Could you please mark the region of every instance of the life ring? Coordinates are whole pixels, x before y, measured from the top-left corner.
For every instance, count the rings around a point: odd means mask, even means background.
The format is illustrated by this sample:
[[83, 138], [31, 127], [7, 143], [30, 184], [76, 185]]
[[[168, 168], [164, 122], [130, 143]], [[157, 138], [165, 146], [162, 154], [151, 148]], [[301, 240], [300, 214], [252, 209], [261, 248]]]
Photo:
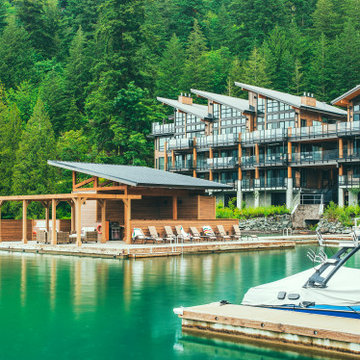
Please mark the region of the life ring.
[[98, 233], [98, 234], [102, 234], [102, 226], [103, 225], [99, 224], [96, 229]]

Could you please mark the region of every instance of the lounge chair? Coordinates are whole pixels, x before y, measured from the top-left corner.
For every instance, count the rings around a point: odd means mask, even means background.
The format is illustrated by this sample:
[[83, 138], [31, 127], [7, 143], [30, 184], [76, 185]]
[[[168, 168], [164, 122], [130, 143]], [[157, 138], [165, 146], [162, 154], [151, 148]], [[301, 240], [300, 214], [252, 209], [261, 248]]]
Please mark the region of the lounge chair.
[[190, 230], [192, 234], [193, 240], [195, 240], [202, 241], [200, 240], [204, 237], [203, 236], [202, 237], [196, 227], [190, 227]]
[[[234, 234], [233, 232], [232, 237], [236, 240], [240, 240], [245, 236], [243, 236], [239, 227], [239, 225], [235, 224], [237, 225], [233, 225]], [[244, 237], [247, 238], [247, 236]]]
[[231, 240], [231, 236], [226, 233], [224, 228], [223, 225], [217, 225], [217, 228], [220, 236], [222, 237], [224, 241], [227, 240]]
[[140, 242], [145, 243], [146, 241], [146, 237], [143, 232], [141, 228], [134, 228], [133, 231], [132, 235], [132, 239], [135, 243], [138, 240], [140, 240]]
[[[69, 232], [65, 232], [56, 230], [56, 243], [59, 244], [66, 244], [70, 243], [70, 239]], [[48, 242], [51, 244], [52, 238], [52, 231], [50, 231], [47, 235]]]
[[212, 226], [207, 225], [203, 226], [203, 231], [205, 238], [209, 239], [210, 240], [217, 240], [217, 236], [216, 235], [212, 229], [211, 227]]
[[165, 242], [164, 239], [159, 236], [155, 226], [148, 226], [148, 227], [150, 234], [151, 237], [154, 241], [154, 243], [158, 243], [160, 242], [164, 243]]
[[166, 236], [164, 239], [166, 241], [170, 243], [173, 242], [175, 242], [176, 238], [176, 235], [174, 234], [172, 229], [171, 226], [164, 226], [164, 228]]
[[177, 235], [177, 236], [182, 238], [184, 242], [187, 241], [191, 241], [192, 239], [192, 238], [191, 234], [185, 232], [185, 231], [182, 225], [176, 225], [175, 227]]

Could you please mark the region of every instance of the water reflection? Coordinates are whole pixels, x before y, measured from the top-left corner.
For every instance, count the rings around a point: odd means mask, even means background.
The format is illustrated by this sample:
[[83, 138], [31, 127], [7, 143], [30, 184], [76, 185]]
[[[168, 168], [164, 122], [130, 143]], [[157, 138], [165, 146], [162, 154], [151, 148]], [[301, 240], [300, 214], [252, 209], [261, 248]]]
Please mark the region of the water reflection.
[[[260, 348], [256, 346], [234, 345], [185, 337], [181, 333], [180, 320], [171, 312], [174, 307], [202, 304], [224, 299], [238, 304], [249, 287], [276, 280], [313, 266], [306, 256], [307, 247], [299, 247], [295, 250], [250, 252], [133, 260], [126, 261], [31, 254], [0, 254], [0, 311], [2, 315], [0, 336], [3, 358], [17, 359], [22, 357], [21, 348], [29, 349], [28, 359], [44, 358], [50, 352], [56, 354], [55, 359], [67, 358], [63, 353], [69, 351], [69, 358], [85, 356], [89, 359], [104, 357], [117, 359], [131, 349], [131, 358], [138, 359], [198, 359], [214, 357], [220, 359], [240, 358], [253, 359], [297, 358], [297, 354]], [[356, 256], [349, 265], [360, 267], [360, 256]], [[42, 347], [34, 346], [40, 342]]]

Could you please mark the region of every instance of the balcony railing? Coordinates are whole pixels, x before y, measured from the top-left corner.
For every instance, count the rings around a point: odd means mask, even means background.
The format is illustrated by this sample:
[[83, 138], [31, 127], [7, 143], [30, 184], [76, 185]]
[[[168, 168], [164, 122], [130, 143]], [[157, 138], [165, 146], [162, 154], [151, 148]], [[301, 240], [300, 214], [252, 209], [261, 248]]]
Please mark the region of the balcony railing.
[[207, 163], [210, 169], [221, 169], [234, 168], [236, 165], [236, 161], [234, 157], [223, 157], [219, 158], [207, 159]]
[[243, 179], [241, 183], [241, 186], [243, 190], [248, 191], [258, 190], [273, 189], [286, 189], [287, 185], [287, 179], [285, 178], [277, 178], [279, 177], [271, 178], [264, 178], [262, 177], [257, 180], [253, 178], [249, 179]]
[[296, 128], [292, 128], [288, 133], [288, 137], [293, 140], [298, 139], [305, 139], [322, 138], [337, 137], [337, 124], [326, 124], [326, 125], [306, 127]]
[[338, 150], [327, 150], [323, 151], [317, 151], [307, 152], [293, 153], [291, 157], [291, 163], [302, 164], [319, 163], [323, 163], [336, 162], [338, 159]]
[[179, 162], [174, 164], [176, 165], [172, 166], [170, 163], [168, 167], [170, 171], [183, 171], [181, 172], [187, 171], [191, 171], [194, 169], [192, 161], [189, 161], [185, 162]]
[[191, 149], [193, 146], [193, 139], [189, 138], [180, 138], [178, 139], [171, 139], [169, 142], [168, 150], [184, 150]]
[[200, 149], [204, 149], [220, 147], [233, 146], [237, 143], [237, 138], [236, 134], [220, 134], [222, 135], [217, 135], [200, 137], [196, 139], [196, 148]]
[[175, 130], [174, 123], [167, 124], [153, 123], [152, 126], [152, 135], [170, 135], [175, 133]]
[[360, 177], [358, 176], [339, 176], [339, 185], [342, 186], [350, 188], [360, 188]]
[[347, 122], [339, 123], [338, 126], [338, 135], [343, 136], [345, 135], [360, 134], [360, 121], [353, 121], [351, 122]]
[[346, 152], [344, 152], [342, 157], [339, 156], [339, 162], [345, 162], [360, 161], [360, 152], [358, 151], [352, 152], [354, 153], [349, 154]]
[[254, 144], [270, 142], [278, 141], [282, 141], [286, 139], [287, 137], [287, 129], [269, 129], [267, 130], [260, 130], [246, 133], [242, 133], [241, 140], [242, 144], [246, 145], [247, 144]]

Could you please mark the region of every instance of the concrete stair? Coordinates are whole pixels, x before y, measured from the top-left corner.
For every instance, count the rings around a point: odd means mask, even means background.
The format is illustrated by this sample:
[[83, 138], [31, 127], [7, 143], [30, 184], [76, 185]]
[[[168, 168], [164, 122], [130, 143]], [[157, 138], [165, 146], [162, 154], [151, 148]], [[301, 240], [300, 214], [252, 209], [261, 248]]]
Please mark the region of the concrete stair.
[[306, 228], [307, 226], [307, 222], [312, 222], [319, 221], [322, 215], [323, 211], [323, 205], [321, 204], [299, 204], [295, 209], [291, 216], [292, 224], [294, 229], [299, 229]]

